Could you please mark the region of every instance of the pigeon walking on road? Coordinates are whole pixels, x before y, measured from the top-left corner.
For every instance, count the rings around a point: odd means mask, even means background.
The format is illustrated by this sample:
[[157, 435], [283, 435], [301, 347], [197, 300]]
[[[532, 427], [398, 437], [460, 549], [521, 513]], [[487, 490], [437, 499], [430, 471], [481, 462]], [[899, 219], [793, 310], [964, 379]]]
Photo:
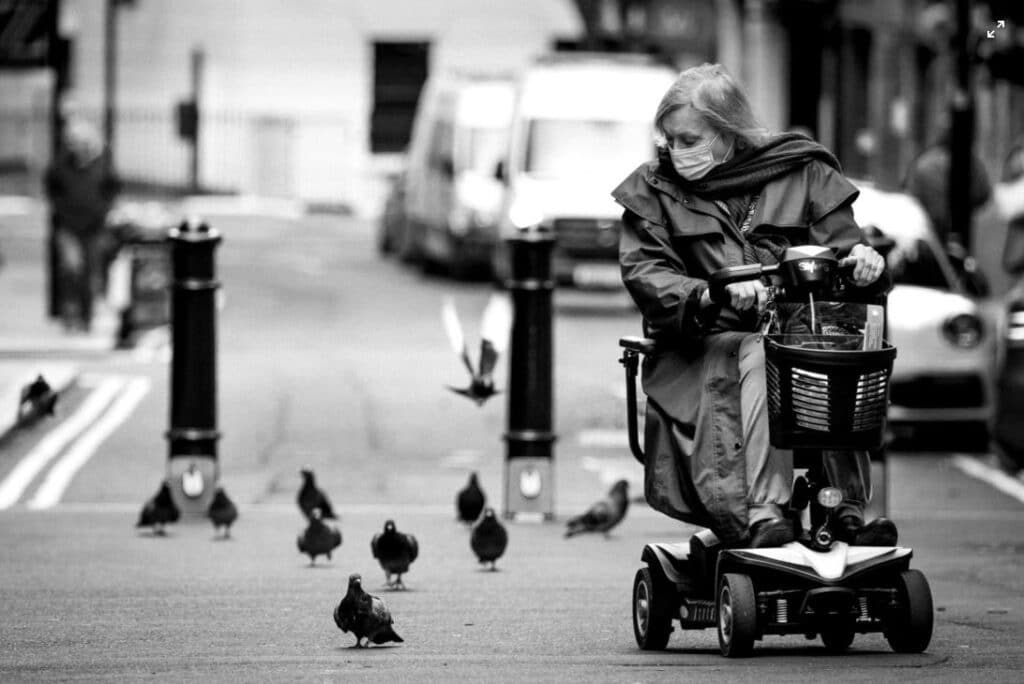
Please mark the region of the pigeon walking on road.
[[342, 534], [339, 530], [323, 522], [319, 509], [314, 508], [312, 517], [306, 529], [298, 535], [297, 542], [298, 550], [302, 553], [309, 554], [311, 561], [309, 566], [314, 566], [317, 555], [324, 555], [330, 560], [332, 551], [342, 544]]
[[136, 524], [136, 528], [145, 527], [152, 527], [152, 534], [162, 536], [166, 534], [164, 527], [167, 524], [177, 522], [180, 516], [180, 511], [172, 498], [169, 481], [165, 479], [162, 483], [156, 495], [145, 503]]
[[492, 571], [496, 570], [496, 560], [501, 557], [507, 548], [508, 540], [508, 534], [506, 529], [496, 517], [493, 509], [488, 507], [484, 512], [483, 516], [472, 530], [470, 542], [472, 549], [477, 556], [480, 563], [489, 563]]
[[405, 641], [393, 630], [393, 619], [388, 608], [380, 598], [366, 593], [362, 588], [360, 574], [351, 574], [349, 580], [347, 592], [336, 607], [333, 613], [335, 624], [345, 633], [352, 632], [356, 638], [356, 647], [361, 648], [363, 638], [369, 643], [382, 644], [390, 641], [397, 642]]
[[227, 495], [223, 487], [218, 486], [215, 491], [213, 498], [207, 510], [207, 517], [212, 521], [216, 533], [220, 528], [224, 528], [223, 537], [226, 539], [230, 537], [230, 527], [234, 523], [238, 516], [238, 511], [236, 506]]
[[[416, 538], [412, 535], [398, 531], [393, 520], [387, 520], [382, 532], [375, 534], [371, 541], [371, 549], [374, 557], [378, 559], [385, 572], [387, 586], [394, 589], [404, 589], [406, 585], [402, 581], [402, 574], [408, 572], [410, 565], [418, 556], [418, 544]], [[392, 581], [392, 575], [397, 576]]]
[[507, 347], [512, 324], [512, 310], [507, 295], [492, 294], [485, 307], [482, 317], [480, 351], [478, 368], [474, 369], [469, 355], [468, 348], [460, 321], [451, 298], [445, 298], [442, 307], [442, 320], [446, 333], [455, 352], [460, 358], [470, 374], [470, 384], [464, 388], [449, 387], [452, 391], [472, 399], [478, 406], [498, 392], [494, 386], [493, 373], [498, 357]]
[[337, 519], [327, 495], [316, 484], [314, 472], [308, 465], [299, 470], [304, 480], [297, 496], [298, 505], [306, 519], [312, 519], [312, 510], [319, 509], [322, 519]]
[[566, 538], [586, 532], [602, 532], [607, 537], [609, 531], [620, 523], [625, 516], [629, 506], [628, 493], [628, 481], [620, 480], [614, 484], [607, 497], [597, 502], [584, 513], [568, 520], [565, 534]]
[[472, 471], [466, 486], [457, 494], [456, 503], [458, 519], [462, 522], [472, 524], [478, 519], [485, 505], [486, 497], [479, 485], [477, 473]]

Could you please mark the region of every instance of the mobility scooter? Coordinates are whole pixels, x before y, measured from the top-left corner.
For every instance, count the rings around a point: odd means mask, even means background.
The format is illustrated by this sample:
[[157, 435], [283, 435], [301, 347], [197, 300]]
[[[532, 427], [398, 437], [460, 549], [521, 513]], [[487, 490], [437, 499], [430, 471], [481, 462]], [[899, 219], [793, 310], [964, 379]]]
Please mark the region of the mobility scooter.
[[[811, 640], [819, 636], [827, 650], [840, 653], [849, 647], [858, 633], [882, 632], [894, 651], [903, 653], [924, 652], [930, 641], [933, 623], [932, 594], [923, 573], [910, 567], [912, 549], [905, 547], [851, 546], [837, 539], [831, 528], [831, 514], [842, 501], [842, 490], [827, 486], [820, 463], [822, 449], [862, 449], [879, 451], [884, 438], [889, 378], [897, 350], [883, 340], [884, 306], [861, 303], [860, 329], [848, 327], [843, 334], [821, 320], [831, 310], [856, 301], [857, 290], [847, 284], [831, 248], [808, 246], [787, 249], [779, 264], [735, 266], [719, 270], [708, 280], [712, 301], [728, 301], [724, 289], [727, 283], [769, 277], [768, 323], [764, 328], [770, 440], [775, 447], [793, 449], [795, 470], [806, 472], [795, 479], [790, 507], [803, 519], [805, 532], [797, 540], [776, 548], [739, 548], [721, 543], [711, 530], [702, 530], [683, 543], [647, 543], [633, 585], [633, 627], [638, 646], [646, 650], [665, 650], [676, 622], [684, 630], [716, 627], [721, 653], [727, 657], [750, 656], [755, 642], [771, 634], [801, 634]], [[656, 353], [656, 341], [641, 336], [620, 339], [626, 371], [629, 441], [634, 456], [643, 463], [645, 457], [638, 437], [636, 379], [640, 355]], [[780, 332], [774, 316], [779, 309], [799, 303], [808, 325]]]

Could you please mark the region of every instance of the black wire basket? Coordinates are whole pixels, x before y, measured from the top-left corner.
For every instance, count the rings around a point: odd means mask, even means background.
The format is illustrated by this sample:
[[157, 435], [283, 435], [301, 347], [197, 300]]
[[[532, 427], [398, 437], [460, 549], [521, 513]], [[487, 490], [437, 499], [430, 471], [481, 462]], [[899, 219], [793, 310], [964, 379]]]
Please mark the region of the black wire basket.
[[778, 334], [764, 336], [765, 349], [770, 441], [776, 448], [851, 449], [864, 450], [882, 447], [886, 423], [889, 385], [896, 348], [885, 342], [880, 349], [862, 350], [863, 335], [809, 335]]

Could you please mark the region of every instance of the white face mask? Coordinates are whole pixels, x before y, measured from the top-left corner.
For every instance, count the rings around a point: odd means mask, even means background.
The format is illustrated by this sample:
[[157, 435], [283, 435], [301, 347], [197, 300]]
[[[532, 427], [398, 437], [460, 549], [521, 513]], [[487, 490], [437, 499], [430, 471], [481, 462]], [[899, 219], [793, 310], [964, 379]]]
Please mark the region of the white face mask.
[[669, 154], [674, 167], [681, 177], [688, 180], [696, 180], [702, 178], [718, 163], [714, 158], [711, 147], [719, 136], [717, 135], [706, 143], [683, 149], [670, 149]]

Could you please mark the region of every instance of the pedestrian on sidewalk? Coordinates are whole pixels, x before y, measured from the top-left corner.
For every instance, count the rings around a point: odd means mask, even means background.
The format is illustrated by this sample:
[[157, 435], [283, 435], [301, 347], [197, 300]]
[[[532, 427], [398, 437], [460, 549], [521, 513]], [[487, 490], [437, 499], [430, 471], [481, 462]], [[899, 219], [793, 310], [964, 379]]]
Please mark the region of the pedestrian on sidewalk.
[[106, 218], [117, 193], [119, 182], [110, 172], [100, 132], [89, 122], [76, 116], [68, 119], [63, 128], [62, 144], [57, 156], [45, 174], [44, 183], [54, 222], [54, 235], [58, 257], [55, 277], [58, 296], [58, 312], [67, 330], [89, 331], [92, 321], [94, 297], [102, 290], [104, 281], [103, 266], [105, 260]]

